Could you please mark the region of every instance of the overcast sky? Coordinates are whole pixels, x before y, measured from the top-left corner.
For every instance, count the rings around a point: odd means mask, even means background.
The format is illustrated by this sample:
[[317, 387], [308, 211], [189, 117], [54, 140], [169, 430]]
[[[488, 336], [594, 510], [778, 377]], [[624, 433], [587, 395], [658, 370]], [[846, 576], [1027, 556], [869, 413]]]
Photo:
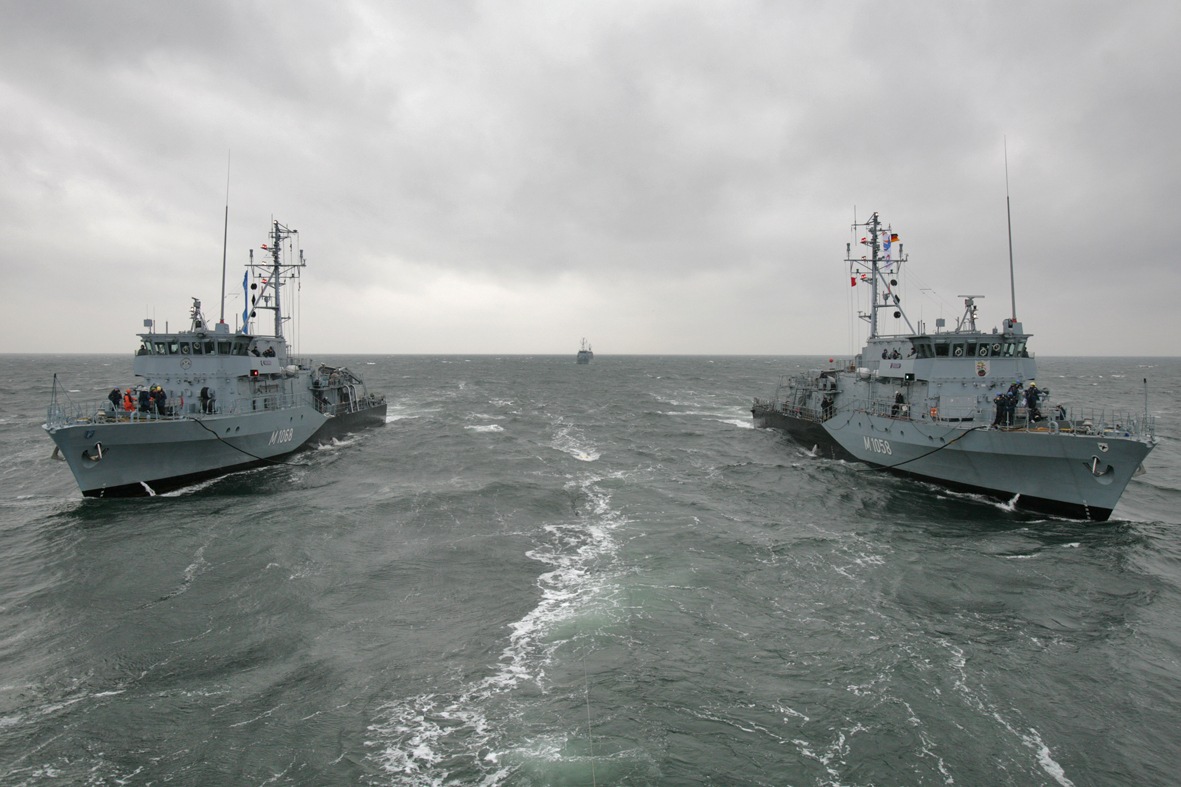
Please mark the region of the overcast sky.
[[1179, 355], [1181, 323], [1175, 304], [1181, 285], [1171, 237], [1181, 180], [1181, 4], [1173, 2], [764, 2], [363, 0], [175, 3], [0, 0], [0, 352], [132, 352], [146, 317], [182, 328], [194, 295], [217, 320], [229, 162], [227, 323], [238, 327], [243, 263], [265, 238], [272, 216], [296, 229], [307, 258], [291, 340], [304, 353], [574, 353], [585, 336], [598, 354], [850, 354], [864, 336], [844, 259], [851, 223], [877, 211], [899, 234], [909, 258], [902, 302], [914, 319], [958, 318], [963, 294], [980, 294], [981, 323], [996, 326], [1010, 311], [1005, 158], [1007, 140], [1018, 314], [1041, 355]]

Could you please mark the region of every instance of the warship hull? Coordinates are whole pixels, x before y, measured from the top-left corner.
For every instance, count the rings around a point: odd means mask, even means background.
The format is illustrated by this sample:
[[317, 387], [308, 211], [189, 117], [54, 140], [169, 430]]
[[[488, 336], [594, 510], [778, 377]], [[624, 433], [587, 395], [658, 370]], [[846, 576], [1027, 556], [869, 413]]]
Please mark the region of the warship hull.
[[831, 459], [852, 460], [856, 458], [847, 451], [824, 429], [823, 425], [816, 420], [787, 414], [767, 404], [757, 403], [752, 409], [753, 423], [756, 428], [773, 428], [784, 432], [802, 446], [813, 451], [816, 455]]
[[335, 415], [329, 418], [315, 434], [312, 439], [312, 443], [320, 443], [339, 438], [356, 431], [382, 425], [386, 422], [387, 408], [386, 402], [382, 401], [364, 409]]
[[[1015, 508], [1095, 521], [1107, 521], [1132, 477], [1142, 471], [1142, 463], [1156, 445], [1155, 424], [1146, 402], [1143, 413], [1059, 402], [1036, 383], [1037, 365], [1022, 323], [1010, 316], [990, 331], [977, 324], [980, 295], [964, 295], [964, 313], [951, 327], [940, 317], [930, 332], [922, 321], [914, 326], [902, 308], [899, 281], [904, 261], [898, 236], [873, 213], [865, 224], [854, 224], [869, 254], [858, 256], [845, 246], [851, 284], [868, 283], [868, 310], [858, 314], [870, 324], [867, 343], [854, 359], [829, 361], [829, 367], [783, 377], [771, 400], [755, 399], [752, 412], [754, 426], [780, 429], [820, 456], [859, 461], [886, 471], [1008, 501]], [[895, 332], [885, 332], [878, 326], [882, 320], [894, 319]]]
[[387, 405], [383, 399], [366, 408], [329, 416], [310, 406], [242, 415], [214, 415], [166, 420], [127, 420], [74, 424], [48, 431], [58, 449], [55, 454], [66, 461], [85, 497], [138, 497], [167, 492], [230, 473], [279, 462], [297, 452], [385, 422]]
[[1141, 442], [1111, 437], [1057, 432], [1049, 428], [1004, 430], [985, 427], [953, 428], [928, 423], [855, 414], [841, 414], [822, 424], [765, 406], [752, 409], [755, 427], [779, 429], [821, 457], [859, 461], [897, 475], [934, 483], [957, 491], [978, 494], [1012, 502], [1015, 508], [1078, 519], [1106, 522], [1130, 479], [1136, 474], [1152, 446]]
[[1097, 435], [1051, 431], [1050, 427], [1001, 429], [984, 426], [968, 428], [857, 413], [840, 414], [824, 423], [824, 429], [850, 456], [865, 463], [953, 488], [1013, 501], [1017, 508], [1094, 521], [1106, 521], [1133, 475], [1151, 450], [1151, 445], [1119, 435]]
[[162, 420], [118, 420], [77, 423], [47, 430], [56, 447], [55, 455], [65, 460], [86, 497], [129, 497], [153, 495], [254, 466], [277, 462], [308, 444], [332, 419], [309, 406], [240, 415], [212, 415]]
[[[285, 319], [280, 308], [283, 282], [297, 280], [305, 259], [283, 262], [282, 247], [290, 251], [295, 231], [273, 220], [270, 242], [263, 245], [271, 261], [255, 264], [253, 253], [243, 280], [243, 302], [251, 305], [242, 314], [242, 327], [233, 333], [223, 319], [211, 325], [202, 312], [200, 300], [193, 297], [188, 330], [158, 332], [154, 320], [147, 320], [131, 367], [137, 383], [113, 388], [104, 402], [75, 404], [55, 377], [44, 429], [56, 445], [54, 456], [67, 462], [84, 497], [149, 496], [255, 466], [279, 463], [288, 455], [360, 429], [385, 424], [386, 404], [383, 395], [369, 393], [360, 377], [346, 368], [315, 363], [293, 356], [282, 332]], [[247, 330], [258, 309], [274, 311], [274, 334]]]

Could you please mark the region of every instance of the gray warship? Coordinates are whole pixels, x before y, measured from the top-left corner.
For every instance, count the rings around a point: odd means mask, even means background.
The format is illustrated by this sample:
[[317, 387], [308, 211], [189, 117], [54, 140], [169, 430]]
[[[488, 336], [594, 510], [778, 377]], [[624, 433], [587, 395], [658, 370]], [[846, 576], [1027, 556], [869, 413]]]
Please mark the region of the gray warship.
[[[932, 333], [921, 321], [914, 327], [903, 309], [897, 291], [899, 270], [906, 260], [897, 236], [874, 213], [865, 224], [853, 224], [865, 234], [866, 256], [855, 260], [849, 243], [846, 254], [852, 284], [868, 284], [871, 308], [859, 315], [869, 324], [868, 339], [860, 355], [847, 362], [829, 360], [830, 367], [783, 378], [771, 400], [754, 399], [752, 411], [755, 426], [781, 429], [822, 457], [854, 460], [956, 489], [1011, 501], [1015, 508], [1096, 521], [1106, 521], [1133, 475], [1142, 472], [1142, 462], [1156, 444], [1155, 421], [1146, 408], [1141, 413], [1057, 405], [1036, 385], [1037, 363], [1028, 346], [1030, 336], [1016, 318], [1015, 297], [1012, 314], [989, 332], [977, 326], [980, 295], [963, 295], [964, 313], [952, 328], [939, 318]], [[880, 330], [878, 315], [884, 310], [906, 331], [888, 335]]]
[[593, 352], [590, 346], [587, 342], [583, 337], [580, 348], [576, 356], [576, 364], [589, 364], [594, 356]]
[[[385, 396], [369, 393], [361, 379], [347, 368], [318, 364], [292, 355], [284, 334], [283, 292], [286, 283], [297, 279], [305, 263], [301, 250], [297, 259], [285, 259], [281, 250], [297, 232], [274, 220], [261, 262], [255, 262], [253, 249], [243, 279], [245, 302], [241, 329], [232, 333], [224, 318], [224, 261], [222, 313], [218, 323], [208, 325], [198, 299], [193, 299], [188, 330], [157, 332], [153, 320], [147, 320], [132, 364], [136, 385], [114, 389], [102, 403], [72, 403], [55, 376], [44, 428], [55, 444], [54, 456], [67, 462], [83, 495], [91, 497], [151, 495], [254, 466], [279, 462], [294, 452], [368, 426], [385, 424]], [[273, 334], [248, 330], [260, 310], [274, 312]]]

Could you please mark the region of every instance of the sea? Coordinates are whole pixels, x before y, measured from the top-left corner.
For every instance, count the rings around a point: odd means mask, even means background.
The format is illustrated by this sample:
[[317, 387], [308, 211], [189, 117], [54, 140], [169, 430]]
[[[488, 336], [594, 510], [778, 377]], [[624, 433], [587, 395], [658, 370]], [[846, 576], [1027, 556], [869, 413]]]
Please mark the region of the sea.
[[387, 423], [265, 468], [242, 472], [166, 495], [128, 500], [84, 499], [42, 428], [55, 374], [74, 401], [100, 400], [113, 387], [131, 384], [131, 355], [0, 355], [0, 785], [1177, 785], [1181, 746], [1181, 358], [1040, 358], [1038, 383], [1053, 402], [1149, 411], [1156, 419], [1158, 444], [1106, 524], [1050, 518], [825, 457], [777, 432], [751, 428], [751, 399], [770, 397], [782, 375], [826, 364], [822, 357], [610, 356], [582, 366], [563, 356], [324, 356], [314, 360], [349, 366], [389, 402]]

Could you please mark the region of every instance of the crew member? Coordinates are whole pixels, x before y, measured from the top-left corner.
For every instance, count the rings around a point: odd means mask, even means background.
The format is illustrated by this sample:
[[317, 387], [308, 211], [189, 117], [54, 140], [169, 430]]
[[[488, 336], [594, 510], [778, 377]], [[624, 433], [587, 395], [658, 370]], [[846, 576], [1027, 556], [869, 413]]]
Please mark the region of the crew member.
[[1041, 414], [1038, 406], [1041, 394], [1035, 382], [1031, 382], [1029, 387], [1026, 391], [1026, 404], [1030, 421], [1034, 421], [1041, 420]]

